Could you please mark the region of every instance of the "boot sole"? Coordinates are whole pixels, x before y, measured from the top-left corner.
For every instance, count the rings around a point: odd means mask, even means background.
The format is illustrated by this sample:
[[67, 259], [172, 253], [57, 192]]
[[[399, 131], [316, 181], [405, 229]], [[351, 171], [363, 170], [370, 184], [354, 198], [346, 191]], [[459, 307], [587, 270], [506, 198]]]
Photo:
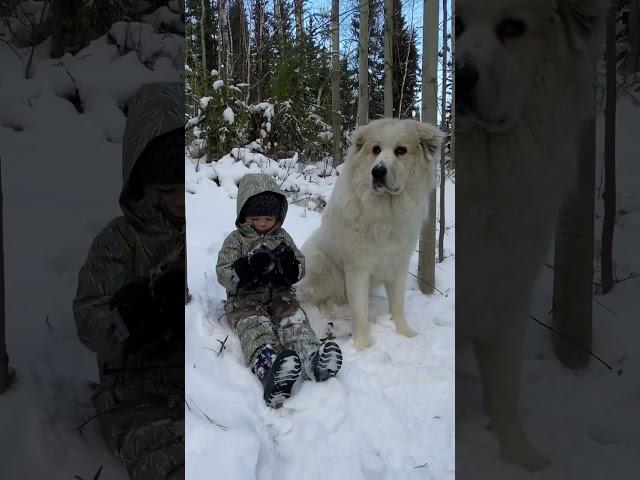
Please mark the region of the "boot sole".
[[269, 372], [265, 382], [264, 393], [264, 399], [267, 405], [273, 408], [279, 408], [282, 404], [291, 394], [291, 390], [294, 384], [299, 377], [301, 372], [301, 363], [300, 359], [296, 353], [290, 350], [285, 350], [280, 353], [275, 360]]

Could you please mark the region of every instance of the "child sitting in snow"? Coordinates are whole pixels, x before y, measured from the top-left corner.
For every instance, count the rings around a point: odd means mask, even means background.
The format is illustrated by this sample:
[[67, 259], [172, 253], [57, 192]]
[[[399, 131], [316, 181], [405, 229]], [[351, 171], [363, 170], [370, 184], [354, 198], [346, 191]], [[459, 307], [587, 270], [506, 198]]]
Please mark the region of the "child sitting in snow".
[[338, 345], [331, 341], [320, 343], [310, 326], [309, 322], [296, 297], [292, 286], [304, 276], [304, 257], [290, 236], [282, 227], [288, 208], [287, 200], [272, 177], [265, 174], [247, 174], [240, 180], [237, 201], [236, 229], [226, 238], [219, 253], [216, 271], [219, 282], [228, 290], [225, 311], [229, 324], [239, 337], [246, 363], [258, 377], [264, 386], [264, 400], [270, 407], [278, 407], [291, 393], [291, 388], [301, 374], [316, 381], [324, 381], [336, 375], [342, 364], [342, 354]]

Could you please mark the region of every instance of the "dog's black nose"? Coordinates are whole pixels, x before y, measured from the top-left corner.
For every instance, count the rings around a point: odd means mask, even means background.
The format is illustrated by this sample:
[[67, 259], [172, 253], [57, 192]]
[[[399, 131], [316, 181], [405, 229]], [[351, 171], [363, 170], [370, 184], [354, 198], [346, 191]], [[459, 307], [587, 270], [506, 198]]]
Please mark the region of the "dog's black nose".
[[386, 167], [381, 164], [377, 164], [372, 170], [372, 176], [374, 180], [381, 181], [385, 178], [387, 171]]
[[456, 101], [464, 105], [471, 105], [474, 95], [474, 91], [479, 79], [479, 74], [477, 69], [468, 63], [465, 63], [461, 65], [456, 64], [455, 73]]

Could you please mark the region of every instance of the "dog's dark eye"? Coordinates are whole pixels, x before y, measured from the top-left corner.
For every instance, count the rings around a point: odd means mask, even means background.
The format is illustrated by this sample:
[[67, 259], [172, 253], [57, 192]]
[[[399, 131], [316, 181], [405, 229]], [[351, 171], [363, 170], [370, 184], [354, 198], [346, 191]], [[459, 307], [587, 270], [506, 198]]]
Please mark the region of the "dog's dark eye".
[[377, 145], [375, 145], [372, 150], [373, 154], [377, 155], [381, 152], [381, 148]]
[[462, 21], [459, 17], [455, 17], [455, 38], [457, 38], [461, 36], [465, 29], [464, 25]]
[[517, 19], [510, 18], [502, 20], [496, 29], [496, 34], [500, 41], [503, 42], [507, 40], [517, 38], [523, 35], [526, 31], [526, 26], [524, 21]]
[[407, 150], [405, 147], [399, 146], [395, 148], [394, 153], [396, 156], [400, 156], [406, 154]]

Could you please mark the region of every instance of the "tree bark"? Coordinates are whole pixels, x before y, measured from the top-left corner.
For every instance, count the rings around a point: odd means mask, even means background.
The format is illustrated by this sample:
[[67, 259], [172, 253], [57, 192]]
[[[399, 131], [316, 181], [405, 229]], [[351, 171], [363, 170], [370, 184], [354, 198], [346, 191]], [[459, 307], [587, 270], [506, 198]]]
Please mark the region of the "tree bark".
[[[393, 10], [393, 0], [384, 0], [384, 98], [384, 117], [390, 118], [393, 117], [393, 37], [394, 33]], [[401, 111], [399, 107], [398, 112]]]
[[369, 97], [368, 74], [368, 54], [369, 32], [369, 0], [359, 0], [359, 52], [358, 85], [358, 125], [364, 125], [368, 123], [369, 119]]
[[0, 394], [4, 393], [11, 384], [12, 377], [12, 373], [9, 367], [9, 359], [7, 353], [6, 343], [5, 316], [5, 292], [4, 269], [4, 253], [3, 230], [3, 208], [2, 187], [1, 158], [0, 160]]
[[[439, 13], [438, 0], [424, 0], [423, 4], [424, 18], [423, 30], [422, 95], [422, 121], [437, 124], [437, 62]], [[422, 228], [419, 245], [419, 259], [418, 274], [420, 278], [419, 285], [421, 291], [426, 294], [433, 293], [435, 285], [435, 248], [436, 193], [434, 188], [430, 196], [429, 209], [429, 216]]]
[[299, 42], [303, 39], [304, 35], [303, 11], [303, 0], [296, 0], [294, 5], [295, 9], [296, 29], [296, 36]]
[[[446, 229], [445, 218], [445, 185], [446, 181], [445, 154], [445, 146], [443, 145], [440, 152], [440, 177], [439, 229], [438, 252], [438, 262], [442, 264], [444, 257], [444, 237]], [[447, 67], [448, 52], [447, 25], [447, 0], [442, 0], [443, 8], [443, 32], [442, 36], [443, 40], [442, 73], [441, 102], [441, 127], [444, 132], [447, 128], [446, 113]]]
[[629, 48], [627, 60], [627, 73], [631, 75], [640, 71], [640, 0], [629, 0]]
[[201, 0], [201, 10], [200, 29], [201, 41], [202, 59], [202, 63], [203, 85], [204, 83], [203, 93], [206, 97], [210, 89], [210, 81], [209, 72], [207, 66], [207, 60], [206, 37], [205, 29], [206, 11], [206, 0]]
[[264, 55], [263, 32], [265, 8], [265, 0], [256, 0], [255, 7], [255, 31], [256, 53], [255, 83], [254, 96], [253, 101], [262, 101], [264, 89], [263, 90]]
[[[595, 178], [595, 118], [592, 117], [582, 132], [578, 159], [577, 188], [565, 202], [560, 212], [555, 237], [553, 312], [552, 322], [555, 329], [574, 341], [586, 348], [590, 348], [592, 339], [593, 264], [594, 202]], [[566, 366], [572, 368], [582, 368], [588, 365], [590, 358], [589, 354], [556, 334], [553, 338], [554, 349], [560, 361]], [[592, 108], [595, 114], [595, 102]]]
[[604, 194], [604, 215], [602, 237], [601, 272], [602, 294], [608, 293], [613, 288], [613, 257], [612, 253], [616, 211], [615, 150], [615, 136], [617, 100], [616, 63], [617, 59], [616, 48], [616, 15], [615, 2], [612, 2], [607, 15], [606, 66], [606, 96], [605, 121]]
[[332, 61], [331, 76], [332, 110], [333, 149], [333, 163], [334, 167], [342, 163], [341, 152], [341, 129], [340, 80], [340, 71], [341, 69], [339, 57], [339, 0], [332, 0], [331, 22], [332, 44]]

